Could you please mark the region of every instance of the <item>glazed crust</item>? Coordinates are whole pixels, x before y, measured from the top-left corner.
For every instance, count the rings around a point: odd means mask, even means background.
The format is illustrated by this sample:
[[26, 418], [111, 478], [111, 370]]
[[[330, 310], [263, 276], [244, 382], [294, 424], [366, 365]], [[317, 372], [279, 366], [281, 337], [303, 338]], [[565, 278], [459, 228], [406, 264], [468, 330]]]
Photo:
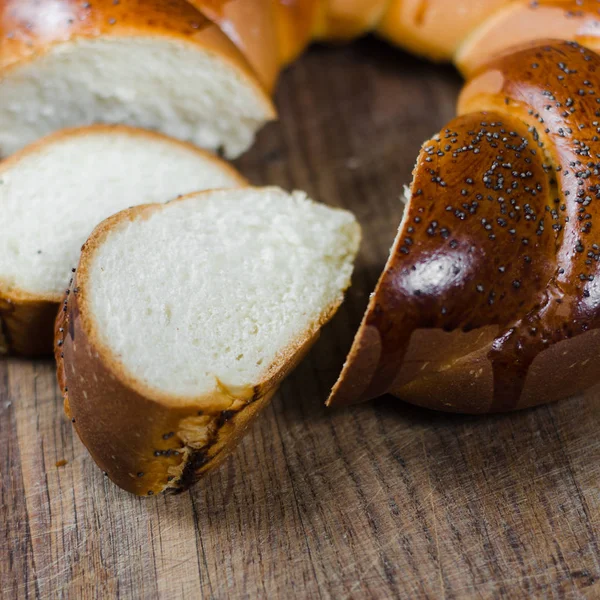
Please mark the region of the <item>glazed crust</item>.
[[[488, 19], [498, 10], [513, 0], [436, 0], [391, 0], [377, 28], [378, 33], [388, 40], [410, 51], [438, 61], [451, 61], [460, 45], [475, 28]], [[506, 40], [506, 45], [510, 45], [510, 40]]]
[[[99, 225], [83, 247], [82, 256], [56, 320], [55, 347], [58, 380], [63, 393], [67, 415], [72, 419], [79, 436], [100, 468], [121, 488], [139, 495], [151, 495], [167, 490], [181, 491], [187, 488], [222, 461], [235, 447], [253, 420], [268, 404], [283, 380], [299, 363], [317, 339], [321, 328], [336, 312], [339, 304], [332, 306], [319, 323], [280, 353], [259, 384], [241, 389], [228, 389], [222, 384], [212, 393], [193, 399], [168, 395], [149, 388], [129, 374], [107, 346], [101, 342], [86, 298], [88, 287], [88, 269], [95, 251], [114, 227], [127, 220], [143, 219], [166, 205], [140, 205], [121, 212]], [[187, 197], [169, 203], [184, 202]]]
[[599, 5], [597, 0], [539, 0], [535, 2], [512, 3], [486, 20], [484, 24], [467, 37], [454, 58], [454, 62], [465, 76], [471, 76], [486, 63], [509, 47], [525, 44], [533, 40], [552, 38], [575, 41], [595, 51], [600, 50], [600, 22]]
[[[0, 281], [0, 354], [13, 354], [32, 357], [41, 356], [50, 356], [53, 352], [54, 323], [62, 297], [53, 295], [33, 294], [11, 287]], [[91, 126], [62, 130], [52, 134], [16, 153], [0, 164], [0, 177], [25, 157], [35, 154], [66, 137], [83, 137], [95, 132], [116, 132], [133, 136], [142, 140], [157, 140], [176, 146], [182, 147], [201, 156], [208, 161], [214, 161], [220, 170], [227, 169], [232, 178], [239, 180], [239, 186], [245, 186], [248, 182], [234, 168], [210, 154], [188, 143], [179, 141], [157, 133], [126, 126], [100, 124]]]
[[119, 2], [100, 0], [91, 3], [68, 0], [53, 1], [45, 10], [41, 10], [39, 0], [0, 0], [0, 69], [5, 69], [46, 52], [51, 46], [80, 37], [116, 36], [147, 34], [178, 38], [184, 42], [196, 44], [216, 53], [236, 66], [251, 84], [257, 77], [267, 92], [272, 91], [281, 68], [291, 62], [315, 39], [346, 40], [374, 31], [396, 44], [434, 60], [453, 60], [466, 73], [471, 73], [494, 52], [503, 50], [517, 43], [550, 35], [583, 43], [594, 48], [600, 47], [600, 30], [596, 0], [485, 0], [461, 0], [453, 2], [442, 0], [130, 0]]
[[342, 41], [355, 38], [375, 29], [383, 14], [390, 0], [328, 0], [321, 12], [320, 22], [318, 26], [316, 37], [323, 39]]
[[186, 0], [191, 4], [208, 19], [217, 25], [222, 32], [234, 43], [256, 73], [268, 92], [272, 92], [277, 78], [281, 69], [282, 63], [279, 53], [277, 34], [274, 11], [274, 4], [272, 0], [253, 0], [249, 2], [245, 0]]
[[465, 76], [469, 76], [497, 53], [519, 44], [549, 37], [579, 42], [593, 49], [600, 48], [600, 23], [597, 0], [485, 0], [460, 0], [451, 2], [447, 0], [391, 0], [376, 28], [379, 34], [390, 41], [410, 51], [438, 61], [453, 61]]
[[275, 16], [280, 59], [282, 65], [287, 65], [295, 60], [307, 47], [315, 36], [323, 17], [322, 6], [322, 0], [274, 0], [274, 12]]
[[557, 400], [589, 389], [600, 380], [593, 358], [600, 349], [600, 287], [599, 283], [600, 239], [594, 225], [600, 218], [599, 139], [596, 125], [600, 112], [600, 56], [575, 44], [557, 41], [508, 54], [487, 66], [466, 86], [459, 105], [463, 114], [424, 146], [415, 170], [411, 201], [391, 255], [341, 377], [328, 403], [340, 406], [390, 393], [416, 404], [444, 410], [474, 413], [511, 410]]
[[215, 53], [235, 66], [251, 85], [256, 85], [254, 73], [243, 56], [217, 26], [184, 0], [130, 0], [115, 3], [111, 0], [96, 0], [92, 2], [82, 2], [78, 0], [62, 0], [50, 3], [45, 10], [41, 10], [39, 0], [0, 0], [0, 68], [5, 71], [46, 52], [55, 45], [79, 38], [90, 38], [147, 35], [164, 37], [195, 45]]

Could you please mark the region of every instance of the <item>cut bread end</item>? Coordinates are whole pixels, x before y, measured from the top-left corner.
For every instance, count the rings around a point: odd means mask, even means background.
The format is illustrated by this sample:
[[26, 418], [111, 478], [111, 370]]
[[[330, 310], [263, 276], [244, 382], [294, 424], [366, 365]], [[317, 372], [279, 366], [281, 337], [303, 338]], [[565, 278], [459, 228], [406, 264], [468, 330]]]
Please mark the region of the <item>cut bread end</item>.
[[157, 134], [122, 126], [93, 126], [56, 133], [14, 155], [0, 166], [0, 210], [3, 234], [0, 238], [0, 316], [6, 319], [6, 343], [0, 345], [24, 354], [51, 353], [52, 327], [56, 309], [69, 283], [69, 272], [78, 262], [81, 247], [96, 225], [109, 216], [128, 207], [144, 203], [164, 202], [196, 190], [242, 186], [246, 181], [228, 164], [191, 145]]
[[[349, 283], [360, 238], [360, 228], [350, 213], [316, 204], [298, 192], [290, 194], [276, 188], [247, 188], [198, 193], [166, 205], [137, 207], [110, 218], [97, 228], [84, 248], [67, 307], [58, 324], [59, 377], [67, 393], [70, 414], [82, 439], [97, 462], [119, 486], [139, 494], [185, 487], [219, 462], [275, 391], [282, 379], [296, 364], [341, 303]], [[152, 473], [150, 477], [129, 478], [127, 473]], [[140, 437], [130, 435], [134, 426]]]
[[155, 130], [213, 151], [221, 150], [229, 157], [235, 157], [245, 151], [252, 143], [255, 133], [265, 122], [274, 118], [274, 109], [266, 93], [250, 73], [218, 53], [178, 38], [138, 35], [128, 36], [107, 36], [100, 38], [81, 38], [51, 46], [44, 54], [18, 62], [0, 74], [0, 157], [5, 157], [45, 135], [62, 128], [100, 123], [118, 123]]

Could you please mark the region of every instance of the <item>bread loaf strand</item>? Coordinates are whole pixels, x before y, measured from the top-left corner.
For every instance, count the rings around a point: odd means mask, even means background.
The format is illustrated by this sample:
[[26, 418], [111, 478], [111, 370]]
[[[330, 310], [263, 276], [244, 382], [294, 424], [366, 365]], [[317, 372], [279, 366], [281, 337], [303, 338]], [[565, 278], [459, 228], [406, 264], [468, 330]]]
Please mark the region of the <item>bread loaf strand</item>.
[[595, 361], [600, 349], [600, 236], [597, 229], [600, 218], [600, 56], [574, 42], [551, 42], [506, 54], [479, 71], [463, 90], [459, 104], [461, 115], [424, 146], [415, 170], [410, 203], [389, 261], [371, 303], [344, 370], [328, 404], [333, 405], [364, 401], [388, 392], [419, 405], [451, 411], [481, 413], [520, 409], [586, 391], [600, 380]]

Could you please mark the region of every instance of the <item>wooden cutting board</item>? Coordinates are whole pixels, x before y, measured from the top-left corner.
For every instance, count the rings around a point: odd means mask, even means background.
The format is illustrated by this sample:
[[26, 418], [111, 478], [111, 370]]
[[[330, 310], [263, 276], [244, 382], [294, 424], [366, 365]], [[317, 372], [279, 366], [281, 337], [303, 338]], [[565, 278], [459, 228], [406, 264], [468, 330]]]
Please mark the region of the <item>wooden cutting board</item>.
[[64, 416], [51, 362], [0, 361], [0, 593], [3, 598], [515, 598], [600, 598], [600, 441], [600, 398], [598, 394], [512, 415], [480, 418], [444, 415], [418, 410], [389, 397], [349, 410], [328, 410], [322, 405], [339, 371], [364, 308], [386, 258], [403, 210], [399, 197], [411, 171], [420, 143], [452, 117], [460, 80], [452, 70], [423, 63], [371, 39], [343, 49], [315, 48], [283, 76], [277, 99], [283, 120], [263, 130], [255, 147], [238, 164], [254, 183], [305, 189], [316, 199], [355, 211], [366, 233], [352, 289], [344, 306], [308, 357], [223, 468], [183, 495], [138, 499], [119, 490], [96, 468]]

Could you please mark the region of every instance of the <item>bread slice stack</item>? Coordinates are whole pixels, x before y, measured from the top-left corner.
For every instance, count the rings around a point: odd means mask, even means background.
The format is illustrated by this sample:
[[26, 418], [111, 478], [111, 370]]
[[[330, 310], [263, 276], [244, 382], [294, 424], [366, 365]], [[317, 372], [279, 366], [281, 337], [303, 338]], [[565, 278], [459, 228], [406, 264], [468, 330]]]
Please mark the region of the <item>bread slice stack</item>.
[[57, 322], [57, 355], [60, 382], [65, 394], [66, 407], [81, 438], [100, 467], [121, 487], [137, 494], [150, 495], [169, 489], [184, 489], [223, 459], [256, 415], [266, 405], [287, 373], [296, 365], [339, 306], [348, 287], [360, 239], [360, 229], [351, 213], [314, 203], [300, 193], [289, 194], [277, 188], [244, 188], [196, 193], [170, 203], [139, 206], [120, 212], [98, 226], [83, 248], [79, 264]]
[[0, 352], [13, 352], [27, 355], [50, 354], [52, 350], [53, 326], [58, 306], [69, 283], [71, 269], [77, 265], [81, 247], [96, 225], [116, 212], [137, 204], [169, 201], [180, 195], [209, 188], [224, 188], [245, 185], [245, 180], [228, 164], [194, 147], [157, 134], [126, 127], [96, 126], [57, 133], [22, 151], [0, 164], [0, 332]]
[[276, 188], [252, 189], [235, 170], [197, 147], [235, 158], [250, 146], [258, 129], [276, 116], [270, 95], [287, 52], [279, 49], [281, 29], [275, 16], [290, 11], [269, 1], [217, 3], [198, 0], [51, 2], [8, 0], [0, 4], [0, 159], [9, 158], [0, 165], [0, 354], [43, 355], [55, 351], [67, 411], [96, 462], [120, 487], [147, 496], [168, 489], [184, 489], [222, 460], [337, 310], [348, 287], [361, 232], [352, 214], [318, 205], [299, 193], [289, 194]]

